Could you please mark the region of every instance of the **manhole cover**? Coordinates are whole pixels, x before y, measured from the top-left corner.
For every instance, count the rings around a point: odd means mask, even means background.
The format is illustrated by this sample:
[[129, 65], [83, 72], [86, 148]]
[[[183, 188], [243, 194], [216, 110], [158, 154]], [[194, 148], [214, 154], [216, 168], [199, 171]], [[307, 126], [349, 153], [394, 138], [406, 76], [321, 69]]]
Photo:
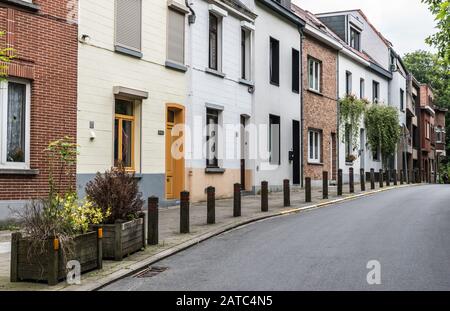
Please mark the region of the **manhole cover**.
[[155, 267], [150, 267], [140, 272], [133, 277], [138, 278], [149, 278], [157, 275], [163, 272], [169, 268], [167, 267], [161, 267], [153, 266]]

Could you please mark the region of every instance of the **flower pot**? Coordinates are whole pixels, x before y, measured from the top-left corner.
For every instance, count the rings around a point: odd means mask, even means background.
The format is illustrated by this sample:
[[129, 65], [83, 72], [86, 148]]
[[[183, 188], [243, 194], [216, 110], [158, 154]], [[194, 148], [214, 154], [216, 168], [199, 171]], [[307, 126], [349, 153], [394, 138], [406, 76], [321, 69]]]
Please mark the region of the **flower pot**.
[[106, 224], [95, 226], [94, 227], [103, 227], [103, 259], [113, 259], [119, 261], [124, 257], [141, 250], [146, 247], [146, 242], [144, 220], [144, 213], [140, 217], [134, 220], [126, 222], [113, 224]]
[[11, 282], [30, 281], [46, 282], [50, 285], [55, 285], [60, 281], [65, 279], [67, 275], [66, 263], [72, 260], [77, 260], [80, 264], [81, 273], [102, 268], [102, 240], [98, 233], [94, 231], [79, 235], [73, 238], [73, 250], [65, 262], [62, 250], [54, 240], [47, 240], [44, 253], [35, 255], [29, 251], [33, 246], [32, 240], [26, 237], [22, 237], [22, 234], [17, 232], [12, 234], [11, 251], [11, 265], [10, 278]]

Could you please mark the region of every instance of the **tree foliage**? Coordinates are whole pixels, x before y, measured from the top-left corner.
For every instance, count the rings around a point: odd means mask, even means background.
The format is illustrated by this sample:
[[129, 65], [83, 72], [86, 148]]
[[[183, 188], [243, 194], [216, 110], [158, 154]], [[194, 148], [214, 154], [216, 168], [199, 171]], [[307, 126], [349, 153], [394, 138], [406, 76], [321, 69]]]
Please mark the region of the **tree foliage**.
[[397, 143], [399, 142], [401, 131], [399, 124], [399, 117], [397, 109], [390, 106], [372, 105], [366, 110], [365, 117], [365, 124], [368, 143], [373, 151], [379, 148], [383, 158], [384, 164], [386, 164], [387, 158], [395, 153]]
[[450, 64], [450, 0], [422, 0], [422, 2], [427, 4], [430, 10], [435, 17], [437, 24], [436, 28], [439, 30], [437, 32], [426, 39], [427, 43], [437, 48], [439, 56], [448, 67]]

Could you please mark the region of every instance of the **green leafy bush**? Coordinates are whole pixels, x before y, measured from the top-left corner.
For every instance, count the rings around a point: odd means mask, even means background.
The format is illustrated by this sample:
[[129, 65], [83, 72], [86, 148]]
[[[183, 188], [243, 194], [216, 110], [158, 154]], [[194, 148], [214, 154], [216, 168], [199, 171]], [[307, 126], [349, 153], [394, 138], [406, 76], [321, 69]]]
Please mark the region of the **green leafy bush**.
[[394, 154], [396, 149], [396, 146], [399, 141], [401, 133], [401, 129], [399, 125], [399, 117], [397, 109], [390, 106], [372, 105], [366, 112], [365, 121], [365, 125], [368, 143], [373, 151], [378, 149], [379, 147], [384, 161], [390, 156]]
[[[364, 99], [360, 99], [356, 96], [352, 94], [353, 95], [347, 95], [343, 98], [339, 100], [339, 116], [340, 132], [345, 134], [346, 130], [346, 126], [349, 126], [350, 130], [352, 145], [354, 146], [358, 146], [359, 128], [360, 130], [362, 120], [368, 104], [368, 101]], [[346, 136], [342, 135], [342, 139], [344, 140]]]

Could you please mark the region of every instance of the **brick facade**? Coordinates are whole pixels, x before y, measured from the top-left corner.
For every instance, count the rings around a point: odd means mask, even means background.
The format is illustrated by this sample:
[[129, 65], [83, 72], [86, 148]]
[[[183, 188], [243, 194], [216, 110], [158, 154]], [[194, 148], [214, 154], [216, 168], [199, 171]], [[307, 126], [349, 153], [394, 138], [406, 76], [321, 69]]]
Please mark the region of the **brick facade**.
[[[76, 137], [77, 95], [77, 34], [78, 28], [77, 23], [71, 21], [76, 17], [77, 1], [67, 0], [33, 0], [33, 7], [11, 4], [6, 1], [0, 1], [0, 30], [7, 32], [0, 40], [0, 46], [14, 48], [16, 57], [8, 69], [8, 76], [30, 80], [31, 86], [30, 119], [30, 172], [8, 174], [0, 169], [0, 201], [25, 200], [46, 196], [48, 189], [48, 172], [49, 168], [43, 151], [50, 141], [67, 136]], [[68, 185], [67, 179], [63, 182]]]
[[[312, 180], [322, 180], [322, 171], [328, 171], [330, 179], [335, 179], [337, 170], [337, 151], [332, 146], [337, 144], [337, 84], [337, 51], [329, 47], [315, 39], [307, 35], [303, 41], [302, 59], [303, 73], [303, 111], [304, 115], [303, 140], [303, 144], [304, 156], [303, 161], [304, 177], [312, 177]], [[319, 164], [313, 164], [308, 162], [308, 130], [312, 129], [322, 131], [321, 149], [320, 156], [321, 160]], [[312, 57], [321, 63], [321, 81], [320, 94], [314, 92], [309, 90], [308, 65], [308, 59]]]

